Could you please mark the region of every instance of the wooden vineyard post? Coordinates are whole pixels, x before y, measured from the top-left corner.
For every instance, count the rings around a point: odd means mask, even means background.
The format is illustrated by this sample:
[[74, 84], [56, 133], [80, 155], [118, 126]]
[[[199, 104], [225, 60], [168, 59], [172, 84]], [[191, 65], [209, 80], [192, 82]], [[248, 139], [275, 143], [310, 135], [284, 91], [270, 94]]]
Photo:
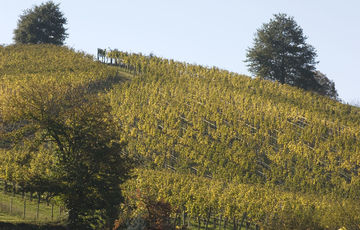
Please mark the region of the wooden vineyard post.
[[222, 219], [222, 215], [221, 213], [219, 220], [219, 224], [218, 222], [219, 225], [219, 229], [221, 229]]
[[246, 222], [246, 230], [250, 229], [251, 222], [250, 224], [250, 222]]
[[215, 215], [213, 218], [213, 229], [216, 229], [217, 227], [217, 218]]
[[201, 224], [200, 216], [198, 216], [198, 230], [200, 230]]
[[[236, 230], [237, 229], [237, 225], [236, 218], [234, 215], [233, 220], [233, 229]], [[241, 230], [241, 227], [240, 228]]]
[[190, 227], [190, 222], [191, 216], [188, 216], [187, 221], [187, 227]]
[[247, 214], [248, 213], [244, 212], [240, 225], [240, 230], [243, 226], [243, 224], [246, 218]]
[[211, 207], [210, 209], [206, 220], [205, 229], [206, 230], [208, 230], [208, 226], [210, 221], [211, 215]]
[[182, 226], [185, 226], [186, 220], [186, 213], [184, 209], [182, 215], [183, 216], [182, 221]]

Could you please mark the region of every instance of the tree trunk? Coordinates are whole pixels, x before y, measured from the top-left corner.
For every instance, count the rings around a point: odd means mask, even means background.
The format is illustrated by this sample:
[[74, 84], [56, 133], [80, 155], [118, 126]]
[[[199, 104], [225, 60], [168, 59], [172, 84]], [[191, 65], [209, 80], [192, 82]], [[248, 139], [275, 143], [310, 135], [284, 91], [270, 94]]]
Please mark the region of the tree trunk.
[[68, 215], [68, 226], [70, 230], [75, 229], [73, 230], [78, 229], [83, 229], [81, 228], [85, 226], [83, 226], [82, 227], [79, 219], [79, 213], [78, 211], [74, 209], [70, 209]]

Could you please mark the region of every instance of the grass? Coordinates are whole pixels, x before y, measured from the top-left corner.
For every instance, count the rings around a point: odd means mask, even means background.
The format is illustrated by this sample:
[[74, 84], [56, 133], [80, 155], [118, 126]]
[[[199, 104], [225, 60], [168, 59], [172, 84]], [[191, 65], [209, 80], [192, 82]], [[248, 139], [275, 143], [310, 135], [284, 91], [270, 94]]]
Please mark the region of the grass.
[[0, 212], [0, 221], [3, 222], [20, 222], [24, 220], [16, 216], [12, 216], [7, 214], [8, 213], [4, 213]]
[[45, 223], [55, 221], [60, 221], [66, 218], [66, 213], [62, 210], [60, 214], [60, 206], [54, 205], [52, 211], [52, 206], [50, 203], [49, 205], [42, 200], [39, 206], [39, 215], [37, 219], [37, 198], [30, 201], [28, 197], [26, 197], [25, 218], [24, 217], [24, 200], [21, 195], [17, 194], [16, 193], [14, 197], [12, 194], [0, 192], [0, 222], [41, 222]]

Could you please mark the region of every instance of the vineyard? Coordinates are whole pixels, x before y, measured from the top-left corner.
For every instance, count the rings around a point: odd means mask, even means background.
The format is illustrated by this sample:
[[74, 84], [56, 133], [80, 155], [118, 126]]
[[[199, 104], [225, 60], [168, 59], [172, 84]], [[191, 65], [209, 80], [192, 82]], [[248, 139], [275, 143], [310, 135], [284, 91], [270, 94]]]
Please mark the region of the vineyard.
[[[6, 100], [13, 92], [34, 84], [43, 87], [48, 98], [62, 96], [54, 91], [60, 87], [84, 88], [89, 93], [94, 93], [110, 102], [112, 114], [121, 131], [119, 138], [127, 144], [121, 153], [136, 160], [137, 166], [133, 173], [133, 177], [122, 185], [125, 201], [123, 209], [132, 211], [134, 215], [142, 212], [134, 197], [144, 196], [169, 203], [172, 207], [171, 215], [177, 225], [186, 225], [187, 220], [207, 227], [211, 221], [213, 228], [225, 228], [240, 229], [244, 227], [271, 229], [337, 229], [343, 227], [347, 229], [360, 229], [360, 109], [334, 101], [326, 97], [289, 86], [241, 75], [213, 67], [204, 67], [141, 54], [131, 54], [115, 50], [108, 52], [101, 49], [95, 62], [91, 56], [62, 47], [33, 45], [0, 47], [0, 99], [3, 105], [1, 119], [5, 119]], [[52, 174], [56, 162], [48, 153], [49, 147], [41, 146], [37, 151], [27, 152], [23, 148], [9, 149], [12, 139], [3, 134], [0, 144], [0, 178], [4, 183], [4, 192], [30, 192], [44, 198], [56, 198], [55, 190], [44, 185], [53, 185]], [[13, 129], [5, 124], [1, 127], [2, 131]]]

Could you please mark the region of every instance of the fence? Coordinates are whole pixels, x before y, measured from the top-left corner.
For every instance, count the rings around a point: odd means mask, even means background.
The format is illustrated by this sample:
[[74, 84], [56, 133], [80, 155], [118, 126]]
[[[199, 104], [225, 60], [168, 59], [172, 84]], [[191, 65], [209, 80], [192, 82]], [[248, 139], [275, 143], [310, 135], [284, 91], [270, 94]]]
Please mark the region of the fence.
[[6, 193], [3, 191], [1, 191], [0, 196], [0, 212], [6, 215], [25, 220], [46, 221], [55, 221], [62, 220], [67, 217], [67, 213], [62, 206], [60, 206], [52, 202], [47, 202], [43, 200], [39, 199], [34, 199], [30, 200], [28, 194], [24, 194], [24, 196], [18, 194]]

